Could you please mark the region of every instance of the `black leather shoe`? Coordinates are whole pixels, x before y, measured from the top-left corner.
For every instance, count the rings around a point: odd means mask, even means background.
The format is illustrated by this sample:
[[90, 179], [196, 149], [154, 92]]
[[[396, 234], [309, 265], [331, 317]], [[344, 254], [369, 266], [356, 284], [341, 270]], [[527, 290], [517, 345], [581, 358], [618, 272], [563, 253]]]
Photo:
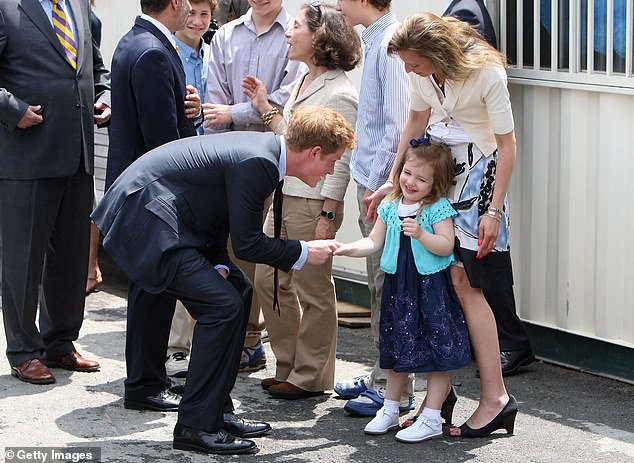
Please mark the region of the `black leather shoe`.
[[272, 430], [270, 424], [263, 422], [247, 421], [240, 418], [233, 413], [223, 413], [224, 426], [224, 430], [233, 435], [239, 437], [251, 438], [260, 437]]
[[513, 376], [522, 366], [526, 366], [536, 361], [532, 350], [529, 349], [521, 351], [505, 351], [501, 352], [501, 364], [503, 376]]
[[223, 430], [213, 433], [209, 433], [201, 430], [197, 430], [178, 423], [175, 426], [173, 436], [173, 448], [178, 450], [197, 451], [214, 454], [242, 454], [251, 452], [255, 452], [258, 448], [253, 441], [237, 438], [227, 433]]
[[155, 394], [139, 400], [124, 400], [124, 408], [136, 410], [151, 410], [164, 412], [177, 411], [181, 400], [181, 396], [173, 393], [169, 389], [165, 389]]

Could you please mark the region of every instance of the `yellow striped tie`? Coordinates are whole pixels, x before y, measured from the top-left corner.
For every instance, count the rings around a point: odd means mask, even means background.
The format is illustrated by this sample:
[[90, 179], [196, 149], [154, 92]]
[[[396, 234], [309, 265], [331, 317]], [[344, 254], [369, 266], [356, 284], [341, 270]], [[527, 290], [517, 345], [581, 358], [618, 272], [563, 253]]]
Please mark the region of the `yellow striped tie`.
[[76, 43], [72, 29], [68, 22], [66, 14], [59, 3], [59, 0], [51, 0], [53, 5], [52, 16], [54, 30], [64, 49], [68, 59], [73, 68], [77, 69], [77, 52]]

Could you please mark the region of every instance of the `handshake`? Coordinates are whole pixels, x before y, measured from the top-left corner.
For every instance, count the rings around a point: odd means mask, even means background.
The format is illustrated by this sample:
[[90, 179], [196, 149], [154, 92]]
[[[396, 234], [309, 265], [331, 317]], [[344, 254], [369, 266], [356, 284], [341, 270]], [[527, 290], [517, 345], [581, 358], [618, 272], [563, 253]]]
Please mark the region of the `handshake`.
[[325, 263], [332, 255], [347, 255], [349, 245], [346, 245], [334, 239], [329, 240], [313, 240], [307, 242], [308, 250], [308, 255], [307, 262], [314, 265], [319, 265]]

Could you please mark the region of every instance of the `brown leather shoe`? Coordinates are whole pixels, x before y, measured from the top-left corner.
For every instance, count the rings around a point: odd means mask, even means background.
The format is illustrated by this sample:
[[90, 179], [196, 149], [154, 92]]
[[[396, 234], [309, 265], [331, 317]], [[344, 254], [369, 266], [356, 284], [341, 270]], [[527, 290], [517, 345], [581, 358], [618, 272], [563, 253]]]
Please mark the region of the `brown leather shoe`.
[[306, 398], [321, 395], [325, 392], [321, 391], [308, 391], [298, 387], [288, 382], [282, 382], [282, 383], [275, 385], [270, 386], [268, 390], [270, 395], [276, 398], [287, 399], [292, 400]]
[[51, 371], [38, 359], [31, 359], [11, 367], [11, 375], [22, 381], [33, 384], [48, 384], [55, 383], [55, 378]]
[[271, 386], [277, 385], [282, 383], [283, 382], [277, 380], [273, 377], [269, 378], [266, 378], [261, 381], [261, 386], [264, 390], [268, 390]]
[[97, 371], [101, 368], [98, 362], [83, 358], [77, 351], [73, 351], [62, 355], [57, 358], [51, 358], [44, 356], [42, 361], [48, 366], [61, 368], [73, 371], [86, 372], [92, 372]]

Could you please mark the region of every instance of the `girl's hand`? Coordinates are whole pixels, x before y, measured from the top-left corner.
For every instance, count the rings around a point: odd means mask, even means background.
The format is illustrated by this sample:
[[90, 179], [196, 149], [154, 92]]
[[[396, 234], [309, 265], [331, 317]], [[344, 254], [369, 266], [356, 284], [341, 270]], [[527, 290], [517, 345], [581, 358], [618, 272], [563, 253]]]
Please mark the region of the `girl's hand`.
[[406, 236], [411, 237], [419, 241], [423, 234], [423, 230], [420, 226], [419, 222], [415, 219], [411, 218], [404, 218], [403, 221], [403, 231]]
[[340, 246], [333, 253], [334, 256], [349, 256], [352, 250], [352, 246], [349, 244], [340, 244]]
[[497, 237], [500, 227], [500, 222], [494, 218], [486, 214], [484, 214], [480, 219], [478, 228], [479, 232], [478, 241], [479, 248], [477, 253], [476, 258], [481, 259], [490, 253], [494, 249]]
[[248, 76], [243, 79], [242, 86], [244, 90], [243, 92], [251, 101], [254, 108], [262, 114], [271, 109], [272, 107], [268, 101], [268, 94], [266, 88], [261, 80], [253, 76]]

